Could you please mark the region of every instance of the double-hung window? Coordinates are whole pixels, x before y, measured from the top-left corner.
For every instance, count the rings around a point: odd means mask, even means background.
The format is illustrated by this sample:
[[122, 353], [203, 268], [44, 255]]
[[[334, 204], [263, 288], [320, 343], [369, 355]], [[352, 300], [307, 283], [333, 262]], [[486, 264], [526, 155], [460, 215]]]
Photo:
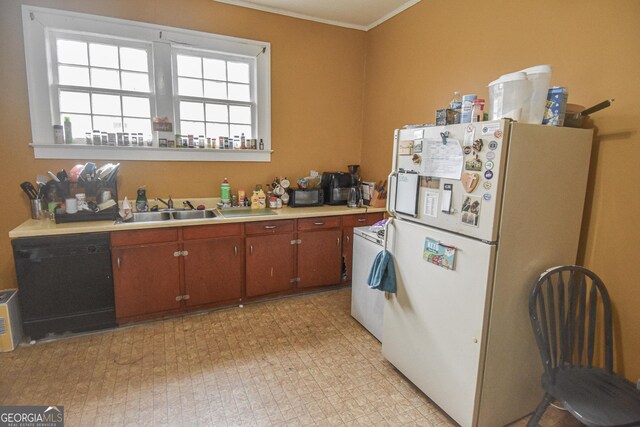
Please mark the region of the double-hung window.
[[93, 130], [114, 134], [121, 133], [142, 134], [145, 141], [152, 142], [152, 130], [151, 119], [155, 114], [155, 96], [151, 90], [153, 83], [150, 79], [152, 48], [151, 43], [138, 43], [101, 37], [79, 36], [72, 33], [52, 32], [50, 36], [51, 47], [52, 79], [51, 92], [53, 115], [61, 124], [67, 116], [72, 124], [73, 143], [82, 144], [92, 141]]
[[183, 134], [204, 135], [212, 135], [219, 145], [220, 137], [238, 139], [244, 135], [245, 140], [254, 139], [252, 124], [256, 121], [255, 86], [255, 74], [252, 60], [178, 49], [174, 49], [174, 83], [177, 87], [177, 110], [180, 120], [180, 128]]
[[[269, 161], [271, 150], [270, 125], [270, 47], [268, 43], [136, 22], [23, 5], [23, 20], [33, 144], [35, 158], [163, 160]], [[56, 144], [54, 127], [62, 126], [68, 137], [65, 144]], [[183, 146], [182, 142], [193, 138], [200, 143]], [[262, 150], [252, 147], [250, 141], [261, 141]]]

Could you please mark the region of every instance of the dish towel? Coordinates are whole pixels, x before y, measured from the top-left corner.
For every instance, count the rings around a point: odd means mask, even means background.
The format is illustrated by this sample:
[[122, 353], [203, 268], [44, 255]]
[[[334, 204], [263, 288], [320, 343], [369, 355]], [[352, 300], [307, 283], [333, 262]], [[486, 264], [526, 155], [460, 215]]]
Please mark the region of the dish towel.
[[375, 289], [386, 292], [393, 293], [397, 291], [395, 266], [393, 258], [390, 252], [385, 249], [377, 254], [375, 258], [367, 280], [368, 285], [371, 289]]

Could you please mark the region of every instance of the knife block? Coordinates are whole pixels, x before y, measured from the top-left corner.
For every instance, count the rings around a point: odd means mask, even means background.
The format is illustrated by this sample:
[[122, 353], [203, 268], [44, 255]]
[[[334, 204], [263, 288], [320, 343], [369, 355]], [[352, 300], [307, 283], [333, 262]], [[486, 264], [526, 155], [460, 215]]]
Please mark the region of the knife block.
[[381, 195], [379, 191], [375, 190], [371, 198], [369, 206], [374, 207], [386, 207], [386, 197], [382, 198], [381, 199]]

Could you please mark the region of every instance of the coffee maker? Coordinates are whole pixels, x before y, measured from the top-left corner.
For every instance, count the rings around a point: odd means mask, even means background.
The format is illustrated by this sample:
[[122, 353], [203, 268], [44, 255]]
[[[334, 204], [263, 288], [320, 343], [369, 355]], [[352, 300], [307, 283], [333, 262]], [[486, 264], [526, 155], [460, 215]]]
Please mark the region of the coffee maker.
[[324, 191], [324, 203], [331, 205], [347, 205], [351, 207], [358, 207], [361, 201], [360, 188], [360, 178], [358, 174], [359, 165], [348, 165], [349, 172], [326, 172], [322, 174], [321, 185]]

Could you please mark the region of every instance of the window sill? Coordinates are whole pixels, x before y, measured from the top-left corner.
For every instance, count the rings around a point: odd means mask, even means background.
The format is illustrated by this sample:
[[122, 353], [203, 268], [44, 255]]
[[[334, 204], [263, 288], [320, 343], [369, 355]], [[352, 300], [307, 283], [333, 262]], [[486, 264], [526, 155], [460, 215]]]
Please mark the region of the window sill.
[[78, 145], [41, 144], [30, 144], [34, 150], [35, 158], [46, 159], [68, 159], [123, 160], [164, 161], [212, 161], [261, 162], [270, 162], [272, 151], [268, 150], [204, 149], [141, 147], [133, 147]]

